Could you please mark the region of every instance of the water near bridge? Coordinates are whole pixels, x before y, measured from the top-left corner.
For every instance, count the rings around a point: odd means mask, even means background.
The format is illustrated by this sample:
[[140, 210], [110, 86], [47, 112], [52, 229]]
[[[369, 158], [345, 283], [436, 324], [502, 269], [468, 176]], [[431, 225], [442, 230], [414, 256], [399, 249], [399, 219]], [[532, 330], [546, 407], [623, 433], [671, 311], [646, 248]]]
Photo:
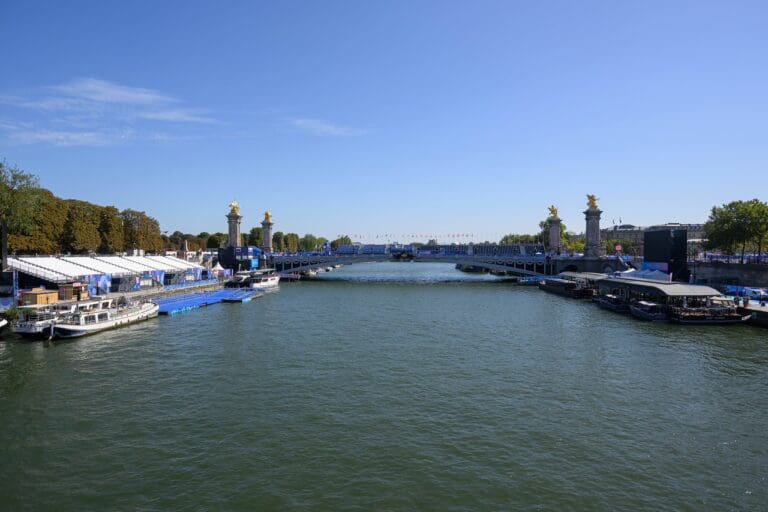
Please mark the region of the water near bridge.
[[287, 284], [250, 304], [217, 306], [53, 346], [0, 342], [0, 500], [3, 510], [559, 510], [765, 510], [768, 499], [768, 342], [765, 330], [746, 327], [704, 328], [642, 323], [533, 289], [489, 282], [487, 277], [465, 276], [444, 265], [383, 263], [345, 268], [325, 276], [333, 282]]

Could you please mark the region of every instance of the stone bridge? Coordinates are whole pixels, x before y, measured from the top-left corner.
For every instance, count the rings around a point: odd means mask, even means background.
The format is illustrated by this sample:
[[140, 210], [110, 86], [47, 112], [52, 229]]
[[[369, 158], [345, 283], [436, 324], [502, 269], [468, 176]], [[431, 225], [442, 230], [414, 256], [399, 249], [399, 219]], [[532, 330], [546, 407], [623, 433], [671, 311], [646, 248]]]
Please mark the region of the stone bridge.
[[419, 255], [404, 260], [389, 254], [360, 254], [358, 255], [292, 255], [280, 256], [274, 255], [269, 258], [268, 264], [282, 274], [297, 273], [337, 265], [349, 265], [359, 263], [403, 261], [446, 263], [459, 265], [464, 268], [498, 272], [503, 272], [511, 276], [537, 276], [552, 275], [565, 271], [588, 272], [610, 272], [627, 268], [614, 257], [600, 257], [596, 258], [576, 257], [524, 256], [518, 255], [514, 256], [500, 255], [485, 256], [475, 255]]

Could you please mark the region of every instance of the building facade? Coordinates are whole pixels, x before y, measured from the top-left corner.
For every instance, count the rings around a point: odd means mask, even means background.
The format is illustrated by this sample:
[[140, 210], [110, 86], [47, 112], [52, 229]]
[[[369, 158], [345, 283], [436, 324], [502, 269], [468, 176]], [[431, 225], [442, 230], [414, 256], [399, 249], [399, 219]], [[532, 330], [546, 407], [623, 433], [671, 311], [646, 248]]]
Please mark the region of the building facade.
[[699, 242], [704, 239], [704, 224], [698, 224], [666, 223], [666, 224], [643, 227], [627, 224], [615, 225], [601, 230], [602, 240], [613, 240], [626, 243], [627, 242], [631, 243], [631, 250], [624, 250], [629, 255], [644, 256], [644, 234], [647, 232], [667, 230], [686, 230], [689, 243]]

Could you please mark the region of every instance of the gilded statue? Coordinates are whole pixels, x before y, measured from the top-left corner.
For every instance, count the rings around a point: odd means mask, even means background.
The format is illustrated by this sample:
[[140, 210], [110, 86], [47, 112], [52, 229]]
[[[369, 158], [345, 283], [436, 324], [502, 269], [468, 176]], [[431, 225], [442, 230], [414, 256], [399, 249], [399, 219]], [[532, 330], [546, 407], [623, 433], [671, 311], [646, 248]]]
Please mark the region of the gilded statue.
[[269, 210], [265, 211], [264, 220], [264, 222], [271, 222], [271, 214]]
[[240, 208], [239, 203], [235, 200], [233, 200], [229, 205], [231, 209], [230, 213], [239, 215], [240, 213]]
[[591, 194], [587, 194], [588, 204], [588, 208], [591, 209], [598, 209], [597, 203], [597, 199], [598, 199], [595, 195]]
[[552, 218], [557, 218], [558, 216], [558, 212], [557, 208], [553, 205], [552, 205], [548, 207], [551, 219]]

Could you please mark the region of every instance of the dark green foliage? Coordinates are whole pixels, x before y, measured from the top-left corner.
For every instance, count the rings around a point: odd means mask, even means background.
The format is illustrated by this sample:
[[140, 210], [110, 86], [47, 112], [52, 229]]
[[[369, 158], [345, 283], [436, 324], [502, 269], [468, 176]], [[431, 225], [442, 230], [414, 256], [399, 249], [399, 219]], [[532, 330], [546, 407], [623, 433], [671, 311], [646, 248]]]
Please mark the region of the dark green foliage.
[[215, 249], [219, 248], [224, 247], [227, 241], [227, 235], [220, 233], [216, 233], [209, 236], [206, 242], [206, 248], [211, 249]]
[[743, 263], [745, 251], [749, 248], [760, 254], [768, 242], [768, 204], [756, 199], [746, 201], [733, 201], [720, 207], [713, 207], [704, 228], [707, 240], [706, 247], [710, 249], [718, 249], [729, 253], [740, 251]]
[[21, 170], [14, 166], [9, 166], [5, 161], [0, 161], [0, 270], [5, 270], [8, 251], [8, 233], [28, 234], [33, 226], [32, 215], [38, 205], [39, 196], [34, 193], [38, 184], [37, 177]]

